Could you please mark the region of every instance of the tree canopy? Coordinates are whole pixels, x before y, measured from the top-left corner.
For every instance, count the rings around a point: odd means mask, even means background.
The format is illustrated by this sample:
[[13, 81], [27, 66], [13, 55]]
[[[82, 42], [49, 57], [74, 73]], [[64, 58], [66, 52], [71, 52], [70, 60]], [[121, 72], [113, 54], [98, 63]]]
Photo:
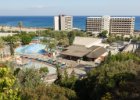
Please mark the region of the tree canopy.
[[16, 79], [12, 74], [9, 68], [8, 69], [5, 65], [1, 65], [0, 68], [0, 99], [3, 100], [20, 100], [19, 91], [18, 87], [16, 87], [14, 86], [16, 81]]
[[99, 35], [99, 37], [106, 38], [108, 33], [108, 32], [109, 31], [106, 30], [102, 31]]

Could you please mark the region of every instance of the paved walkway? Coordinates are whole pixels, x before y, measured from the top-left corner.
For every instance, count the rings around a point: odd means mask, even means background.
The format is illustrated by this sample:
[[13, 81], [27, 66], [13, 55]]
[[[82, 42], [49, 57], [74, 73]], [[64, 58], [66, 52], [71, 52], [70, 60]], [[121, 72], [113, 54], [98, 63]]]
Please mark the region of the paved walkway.
[[136, 52], [134, 51], [138, 48], [138, 44], [129, 44], [128, 47], [127, 45], [123, 51], [124, 52]]

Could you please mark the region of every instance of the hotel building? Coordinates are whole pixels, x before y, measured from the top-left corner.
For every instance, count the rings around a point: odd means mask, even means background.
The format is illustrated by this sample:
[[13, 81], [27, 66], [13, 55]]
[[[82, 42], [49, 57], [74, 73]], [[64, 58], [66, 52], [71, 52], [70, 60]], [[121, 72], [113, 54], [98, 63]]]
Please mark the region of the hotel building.
[[64, 31], [71, 31], [73, 27], [73, 20], [72, 16], [58, 15], [60, 16], [54, 16], [54, 30], [59, 31], [59, 30]]
[[104, 16], [102, 17], [88, 17], [86, 21], [86, 31], [88, 32], [92, 32], [90, 33], [96, 34], [100, 33], [105, 30], [107, 30], [109, 34], [110, 24], [110, 16]]
[[110, 33], [112, 34], [116, 34], [129, 35], [133, 35], [134, 31], [134, 27], [135, 19], [134, 17], [111, 17], [110, 22]]
[[133, 17], [113, 17], [107, 16], [103, 16], [101, 17], [87, 17], [86, 24], [86, 31], [88, 32], [92, 32], [90, 33], [94, 34], [98, 35], [97, 34], [102, 32], [102, 31], [106, 30], [109, 32], [107, 33], [114, 34], [118, 34], [129, 35], [133, 35], [134, 31], [134, 26], [135, 18]]

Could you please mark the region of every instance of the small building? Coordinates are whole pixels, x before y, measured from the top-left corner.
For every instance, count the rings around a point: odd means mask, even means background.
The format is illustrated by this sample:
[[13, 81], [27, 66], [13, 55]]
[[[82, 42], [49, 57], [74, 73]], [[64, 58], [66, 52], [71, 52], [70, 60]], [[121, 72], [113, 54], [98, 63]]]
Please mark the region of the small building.
[[89, 48], [85, 47], [86, 46], [77, 45], [73, 45], [71, 46], [70, 46], [66, 48], [65, 49], [65, 50], [61, 52], [61, 54], [64, 58], [72, 60], [76, 60], [75, 61], [79, 59], [85, 60], [88, 61], [93, 61], [98, 58], [101, 57], [102, 59], [102, 55], [104, 58], [107, 54], [107, 50], [105, 48], [98, 46], [93, 46]]
[[89, 61], [93, 61], [98, 58], [101, 57], [99, 58], [103, 58], [108, 54], [106, 49], [103, 47], [105, 47], [103, 43], [102, 44], [102, 39], [97, 38], [85, 37], [75, 37], [75, 39], [73, 43], [74, 44], [64, 49], [65, 50], [61, 52], [62, 57], [67, 58], [65, 59], [75, 60], [75, 61], [80, 59], [82, 60]]

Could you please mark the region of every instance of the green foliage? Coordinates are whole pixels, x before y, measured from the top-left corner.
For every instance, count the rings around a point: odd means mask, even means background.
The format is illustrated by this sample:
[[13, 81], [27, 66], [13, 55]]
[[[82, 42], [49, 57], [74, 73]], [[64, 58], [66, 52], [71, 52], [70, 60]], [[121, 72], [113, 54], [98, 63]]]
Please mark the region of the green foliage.
[[109, 36], [106, 41], [108, 43], [112, 43], [116, 41], [117, 41], [115, 37], [111, 36]]
[[23, 91], [21, 95], [22, 100], [76, 100], [77, 97], [76, 96], [75, 92], [69, 89], [63, 88], [59, 86], [55, 85], [46, 86], [44, 85], [39, 85], [33, 89], [29, 88], [23, 88], [25, 89], [21, 91]]
[[20, 33], [21, 31], [22, 26], [23, 28], [23, 22], [21, 21], [19, 23], [18, 21], [18, 26], [20, 29]]
[[0, 49], [4, 47], [4, 41], [1, 37], [0, 40]]
[[47, 67], [41, 67], [39, 71], [41, 72], [39, 73], [48, 73], [49, 71]]
[[61, 72], [60, 67], [61, 66], [57, 65], [56, 66], [57, 71], [56, 69], [57, 73], [57, 78], [54, 83], [56, 84], [60, 84], [62, 79], [62, 75]]
[[45, 44], [49, 51], [52, 52], [53, 49], [56, 49], [57, 44], [58, 44], [56, 40], [57, 39], [52, 38], [48, 37], [50, 38], [46, 38], [42, 40], [42, 43]]
[[69, 45], [69, 41], [68, 38], [63, 38], [65, 39], [60, 39], [58, 45], [63, 46], [68, 46]]
[[[17, 82], [21, 89], [20, 94], [22, 100], [73, 100], [77, 98], [76, 95], [76, 93], [72, 90], [65, 88], [63, 88], [57, 85], [52, 84], [48, 85], [44, 84], [42, 80], [41, 79], [42, 74], [37, 71], [38, 70], [32, 69], [28, 69], [24, 70], [20, 70], [18, 73], [17, 77], [19, 82]], [[46, 68], [42, 67], [40, 71], [46, 72]]]
[[4, 30], [3, 26], [2, 26], [0, 31], [3, 32], [4, 32]]
[[19, 93], [19, 89], [18, 88], [14, 88], [15, 81], [16, 79], [15, 78], [10, 71], [11, 70], [6, 67], [0, 67], [0, 100], [20, 100]]
[[10, 42], [9, 47], [10, 45], [10, 52], [13, 57], [14, 53], [14, 43]]
[[108, 32], [109, 31], [106, 30], [102, 31], [99, 35], [99, 37], [106, 38], [108, 33]]
[[19, 22], [18, 23], [18, 27], [21, 27], [19, 28], [23, 27], [23, 22], [21, 21]]
[[112, 100], [112, 97], [110, 93], [108, 92], [100, 99], [103, 100]]
[[[128, 38], [128, 37], [123, 38], [125, 37], [123, 36], [110, 35], [104, 42], [107, 43], [111, 43], [119, 41], [127, 41], [127, 43], [130, 39], [135, 40], [131, 38], [133, 37]], [[136, 38], [135, 37], [135, 39], [136, 39]]]
[[119, 53], [116, 55], [112, 55], [107, 57], [105, 61], [105, 63], [117, 61], [126, 61], [131, 59], [136, 62], [139, 63], [140, 61], [140, 59], [136, 54], [132, 53]]
[[68, 75], [67, 71], [65, 70], [67, 69], [65, 69], [63, 77], [61, 75], [61, 77], [58, 82], [58, 79], [57, 82], [54, 82], [58, 85], [66, 88], [73, 89], [74, 89], [75, 81], [76, 83], [77, 79], [74, 75]]
[[19, 73], [21, 69], [20, 68], [16, 68], [14, 71], [14, 76], [18, 75], [18, 73]]
[[42, 83], [41, 78], [41, 74], [39, 74], [39, 72], [37, 70], [32, 68], [33, 69], [29, 69], [21, 70], [19, 71], [16, 77], [18, 78], [18, 84], [19, 84], [21, 88], [27, 87], [28, 88], [34, 88], [40, 84]]
[[27, 35], [23, 35], [21, 39], [22, 44], [25, 45], [29, 44], [31, 42], [32, 38], [31, 37]]
[[15, 36], [11, 36], [3, 37], [3, 40], [8, 43], [9, 47], [10, 47], [10, 51], [11, 55], [14, 55], [14, 49], [17, 45], [18, 47], [18, 41], [19, 43], [20, 39], [18, 36], [14, 35]]
[[75, 38], [75, 36], [74, 32], [69, 32], [68, 34], [69, 44], [72, 45]]
[[[109, 56], [108, 61], [106, 61], [99, 67], [93, 70], [89, 73], [88, 72], [88, 77], [82, 80], [78, 80], [75, 85], [75, 90], [78, 96], [82, 100], [98, 100], [102, 99], [103, 100], [107, 100], [113, 98], [121, 98], [118, 100], [120, 100], [128, 98], [129, 95], [127, 95], [128, 93], [133, 94], [132, 91], [129, 91], [129, 93], [126, 86], [127, 84], [127, 82], [135, 80], [136, 74], [137, 76], [137, 72], [139, 69], [139, 64], [138, 66], [139, 58], [134, 54], [129, 53], [125, 54], [121, 53], [117, 55], [110, 55], [110, 58]], [[118, 89], [120, 94], [117, 93]], [[119, 90], [123, 88], [125, 90]], [[122, 93], [124, 95], [119, 95]], [[111, 96], [110, 94], [111, 92]]]
[[52, 39], [52, 41], [51, 39], [48, 45], [48, 46], [50, 50], [51, 51], [56, 48], [57, 44], [57, 41], [54, 39]]
[[88, 36], [85, 34], [86, 33], [81, 31], [75, 30], [70, 32], [64, 31], [58, 31], [46, 30], [42, 32], [41, 35], [41, 36], [48, 37], [51, 39], [53, 38], [54, 39], [57, 41], [58, 41], [58, 45], [65, 46], [66, 46], [73, 43], [73, 41], [76, 35], [77, 36]]

